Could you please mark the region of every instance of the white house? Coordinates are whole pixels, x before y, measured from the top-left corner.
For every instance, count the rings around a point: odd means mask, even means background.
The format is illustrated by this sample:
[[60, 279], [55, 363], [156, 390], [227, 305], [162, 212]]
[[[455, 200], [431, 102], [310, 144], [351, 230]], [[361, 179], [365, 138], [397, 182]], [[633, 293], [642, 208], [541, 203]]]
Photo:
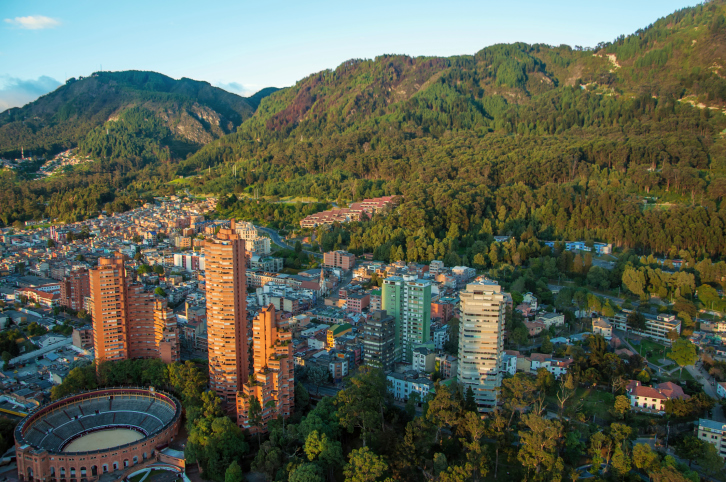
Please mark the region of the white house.
[[726, 397], [726, 382], [719, 382], [717, 385], [717, 394], [722, 398]]
[[517, 362], [517, 356], [510, 354], [502, 354], [502, 360], [501, 369], [503, 373], [507, 373], [513, 376], [516, 374]]
[[387, 376], [388, 387], [388, 391], [393, 394], [395, 399], [401, 401], [406, 401], [412, 393], [418, 393], [420, 396], [420, 400], [424, 400], [429, 391], [433, 389], [434, 385], [432, 381], [424, 378], [415, 378], [407, 377], [401, 374], [396, 373], [392, 373]]

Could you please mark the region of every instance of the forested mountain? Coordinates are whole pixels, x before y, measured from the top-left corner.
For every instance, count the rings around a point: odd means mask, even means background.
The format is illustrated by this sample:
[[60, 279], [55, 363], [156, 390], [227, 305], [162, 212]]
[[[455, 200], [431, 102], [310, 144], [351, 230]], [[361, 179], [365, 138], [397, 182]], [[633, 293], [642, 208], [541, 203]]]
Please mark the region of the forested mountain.
[[[405, 202], [395, 216], [351, 232], [351, 249], [364, 251], [403, 246], [406, 260], [423, 260], [442, 254], [434, 246], [456, 242], [468, 247], [494, 234], [514, 235], [519, 238], [608, 240], [620, 245], [660, 252], [691, 250], [700, 255], [726, 254], [726, 211], [721, 211], [721, 200], [726, 191], [726, 116], [726, 58], [726, 3], [722, 0], [679, 11], [629, 36], [590, 49], [519, 44], [489, 46], [472, 56], [437, 58], [382, 56], [372, 60], [352, 60], [332, 70], [314, 74], [264, 100], [256, 113], [234, 133], [211, 143], [180, 164], [180, 174], [201, 173], [197, 180], [204, 191], [231, 192], [259, 186], [267, 195], [306, 195], [343, 201], [372, 195], [401, 194]], [[230, 175], [235, 160], [237, 179]]]
[[[17, 193], [10, 207], [3, 208], [3, 223], [41, 214], [59, 215], [74, 208], [72, 219], [88, 215], [119, 196], [174, 190], [178, 184], [168, 184], [176, 176], [197, 175], [184, 185], [199, 192], [229, 194], [257, 188], [265, 195], [301, 195], [343, 201], [385, 194], [401, 194], [404, 200], [396, 215], [348, 230], [351, 251], [377, 251], [382, 258], [401, 251], [407, 260], [425, 260], [454, 250], [471, 258], [497, 234], [511, 234], [521, 241], [532, 238], [609, 240], [616, 244], [661, 253], [689, 250], [695, 255], [726, 255], [726, 210], [720, 207], [726, 188], [726, 58], [726, 1], [717, 0], [696, 7], [683, 9], [629, 36], [587, 50], [579, 47], [517, 44], [490, 46], [470, 56], [442, 58], [387, 55], [371, 60], [351, 60], [334, 69], [312, 75], [261, 100], [256, 112], [232, 133], [212, 141], [188, 158], [164, 151], [169, 144], [157, 140], [178, 134], [173, 123], [149, 121], [149, 105], [136, 105], [122, 119], [127, 142], [109, 145], [104, 124], [77, 142], [82, 150], [116, 162], [115, 178], [99, 183], [127, 189], [125, 193], [109, 189], [76, 207], [77, 199], [57, 212], [33, 202], [45, 192], [45, 200], [57, 190]], [[130, 140], [141, 132], [155, 142], [141, 143]], [[150, 166], [143, 156], [162, 160]], [[129, 161], [128, 151], [141, 161]]]
[[26, 156], [46, 157], [70, 148], [78, 148], [78, 154], [90, 156], [95, 162], [59, 176], [34, 180], [31, 172], [0, 170], [0, 222], [7, 224], [32, 218], [51, 217], [71, 221], [85, 218], [105, 208], [117, 211], [128, 209], [136, 205], [141, 194], [150, 194], [173, 175], [176, 162], [195, 152], [205, 144], [231, 132], [252, 115], [262, 99], [277, 89], [265, 89], [247, 99], [202, 82], [184, 78], [178, 80], [153, 72], [128, 71], [124, 72], [98, 72], [87, 78], [71, 79], [63, 86], [25, 106], [0, 113], [0, 157], [19, 158], [23, 149]]
[[[27, 153], [43, 156], [78, 145], [93, 128], [101, 127], [107, 122], [122, 119], [125, 111], [130, 108], [143, 109], [169, 130], [162, 134], [191, 145], [186, 147], [187, 152], [208, 142], [231, 132], [252, 114], [263, 97], [271, 91], [267, 90], [247, 99], [212, 86], [208, 83], [187, 79], [176, 80], [154, 72], [127, 71], [123, 72], [98, 72], [86, 78], [68, 80], [65, 85], [21, 108], [14, 108], [0, 113], [0, 156], [18, 157], [22, 146]], [[155, 132], [155, 139], [161, 133]]]

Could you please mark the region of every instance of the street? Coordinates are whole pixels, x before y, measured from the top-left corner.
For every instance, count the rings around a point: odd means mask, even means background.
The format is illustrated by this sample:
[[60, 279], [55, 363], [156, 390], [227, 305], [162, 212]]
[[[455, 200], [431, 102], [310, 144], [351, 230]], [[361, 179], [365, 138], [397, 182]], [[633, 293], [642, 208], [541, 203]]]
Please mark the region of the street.
[[[273, 243], [285, 249], [294, 249], [294, 246], [291, 246], [284, 242], [277, 232], [273, 229], [259, 226], [254, 226], [258, 229], [270, 235]], [[323, 257], [322, 253], [304, 250], [305, 253], [312, 255], [319, 258]]]

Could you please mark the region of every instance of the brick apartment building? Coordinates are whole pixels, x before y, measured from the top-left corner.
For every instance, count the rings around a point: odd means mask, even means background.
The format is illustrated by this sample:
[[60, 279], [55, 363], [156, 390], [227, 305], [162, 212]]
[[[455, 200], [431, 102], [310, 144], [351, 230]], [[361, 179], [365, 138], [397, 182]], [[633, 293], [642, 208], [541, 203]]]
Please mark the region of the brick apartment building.
[[334, 268], [340, 268], [346, 270], [351, 270], [355, 264], [355, 255], [341, 250], [324, 253], [323, 264], [325, 267]]

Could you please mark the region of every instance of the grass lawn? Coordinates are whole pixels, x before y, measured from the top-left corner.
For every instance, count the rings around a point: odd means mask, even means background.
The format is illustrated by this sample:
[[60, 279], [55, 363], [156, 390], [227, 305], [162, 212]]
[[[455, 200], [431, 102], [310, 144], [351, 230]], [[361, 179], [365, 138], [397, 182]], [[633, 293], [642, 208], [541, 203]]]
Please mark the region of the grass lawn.
[[[583, 388], [581, 387], [576, 390], [575, 394], [568, 402], [566, 412], [567, 416], [574, 416], [575, 413], [583, 413], [588, 416], [595, 415], [598, 417], [607, 419], [610, 416], [608, 412], [613, 406], [615, 398], [610, 392], [597, 390], [592, 388]], [[552, 396], [547, 398], [547, 402], [557, 407], [558, 403], [556, 397]]]
[[[645, 338], [641, 340], [640, 345], [633, 344], [640, 354], [648, 359], [649, 362], [659, 366], [664, 366], [659, 360], [667, 357], [667, 354], [670, 353], [670, 347]], [[652, 353], [650, 357], [646, 356], [649, 352]]]

